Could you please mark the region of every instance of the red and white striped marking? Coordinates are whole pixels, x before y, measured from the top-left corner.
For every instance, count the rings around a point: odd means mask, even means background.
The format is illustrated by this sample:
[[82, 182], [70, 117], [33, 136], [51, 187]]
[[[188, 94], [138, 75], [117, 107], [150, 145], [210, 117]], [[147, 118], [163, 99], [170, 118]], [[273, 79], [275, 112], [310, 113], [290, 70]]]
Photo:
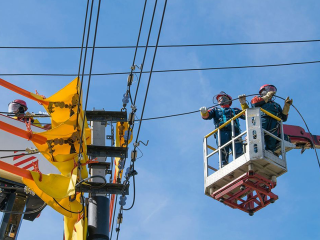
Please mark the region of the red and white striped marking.
[[[13, 157], [14, 164], [13, 165], [20, 168], [27, 170], [33, 170], [33, 162], [37, 162], [38, 164], [38, 159], [34, 156], [28, 157], [30, 156], [26, 156], [21, 155]], [[16, 153], [16, 152], [17, 151], [13, 152]]]

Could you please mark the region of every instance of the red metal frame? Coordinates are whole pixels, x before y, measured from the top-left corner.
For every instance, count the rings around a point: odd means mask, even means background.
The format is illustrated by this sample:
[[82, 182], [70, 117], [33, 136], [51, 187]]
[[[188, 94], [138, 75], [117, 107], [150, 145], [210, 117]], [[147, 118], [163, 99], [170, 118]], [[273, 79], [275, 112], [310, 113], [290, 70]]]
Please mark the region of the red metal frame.
[[225, 186], [221, 188], [212, 194], [211, 193], [211, 197], [233, 208], [239, 209], [250, 214], [251, 216], [255, 212], [265, 207], [279, 198], [279, 197], [270, 191], [276, 186], [276, 183], [260, 175], [253, 172], [254, 171], [249, 171]]

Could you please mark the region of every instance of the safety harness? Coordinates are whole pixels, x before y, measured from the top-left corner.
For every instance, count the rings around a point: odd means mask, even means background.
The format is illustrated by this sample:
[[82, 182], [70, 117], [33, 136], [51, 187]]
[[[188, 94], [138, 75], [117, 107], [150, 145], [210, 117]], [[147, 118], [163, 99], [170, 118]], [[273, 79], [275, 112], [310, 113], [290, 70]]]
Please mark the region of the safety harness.
[[[218, 111], [222, 111], [222, 118], [218, 119], [220, 120], [219, 125], [220, 126], [229, 120], [229, 118], [228, 120], [225, 113], [225, 109], [224, 108], [220, 109], [222, 108], [218, 108]], [[238, 117], [236, 120], [235, 118], [236, 125], [239, 130], [240, 131], [241, 131]], [[232, 110], [233, 116], [232, 116], [233, 118], [236, 114], [233, 108], [228, 108]]]

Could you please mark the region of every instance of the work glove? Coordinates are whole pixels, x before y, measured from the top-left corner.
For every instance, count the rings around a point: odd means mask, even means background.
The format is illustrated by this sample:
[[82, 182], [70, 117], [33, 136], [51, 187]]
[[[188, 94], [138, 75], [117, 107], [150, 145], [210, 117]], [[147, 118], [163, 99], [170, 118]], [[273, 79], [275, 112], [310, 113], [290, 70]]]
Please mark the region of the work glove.
[[269, 91], [265, 96], [261, 97], [266, 103], [273, 97], [276, 92], [273, 91]]
[[243, 94], [238, 96], [239, 100], [239, 101], [241, 105], [242, 110], [244, 110], [250, 107], [248, 105], [246, 102], [246, 96], [247, 95]]
[[291, 104], [292, 106], [293, 100], [288, 97], [285, 99], [285, 105], [284, 105], [282, 113], [287, 116], [290, 109]]
[[243, 94], [238, 96], [240, 104], [245, 104], [246, 102], [246, 96], [247, 95]]
[[206, 107], [202, 107], [201, 106], [200, 111], [202, 117], [207, 116], [208, 112], [207, 108]]

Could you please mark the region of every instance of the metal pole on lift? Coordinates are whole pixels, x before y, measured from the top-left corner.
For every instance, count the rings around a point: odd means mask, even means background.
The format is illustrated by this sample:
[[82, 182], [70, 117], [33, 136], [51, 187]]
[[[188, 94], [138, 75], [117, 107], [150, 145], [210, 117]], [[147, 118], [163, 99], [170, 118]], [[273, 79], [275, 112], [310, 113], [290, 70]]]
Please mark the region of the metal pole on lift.
[[[107, 198], [106, 194], [98, 193], [89, 193], [88, 208], [88, 240], [104, 240], [109, 239], [109, 198]], [[91, 121], [92, 133], [92, 144], [101, 146], [105, 146], [106, 133], [105, 135], [106, 122]], [[90, 169], [90, 176], [101, 176], [105, 178], [106, 174], [106, 169], [102, 163], [101, 167], [98, 165], [93, 165]], [[104, 183], [103, 179], [97, 178], [92, 178], [90, 181], [98, 183]], [[96, 161], [103, 163], [106, 161], [106, 157], [98, 157]]]

